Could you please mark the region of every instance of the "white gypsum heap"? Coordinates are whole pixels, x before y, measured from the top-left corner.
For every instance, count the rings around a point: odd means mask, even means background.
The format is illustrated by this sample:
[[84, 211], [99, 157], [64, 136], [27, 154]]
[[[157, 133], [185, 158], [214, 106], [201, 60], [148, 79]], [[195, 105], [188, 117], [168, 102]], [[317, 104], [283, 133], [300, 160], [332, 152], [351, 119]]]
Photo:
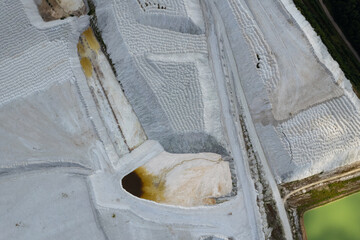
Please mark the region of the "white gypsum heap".
[[0, 2], [0, 161], [0, 230], [4, 239], [242, 239], [292, 239], [288, 218], [277, 184], [298, 180], [356, 162], [359, 158], [359, 103], [343, 73], [291, 0], [90, 0], [6, 0]]

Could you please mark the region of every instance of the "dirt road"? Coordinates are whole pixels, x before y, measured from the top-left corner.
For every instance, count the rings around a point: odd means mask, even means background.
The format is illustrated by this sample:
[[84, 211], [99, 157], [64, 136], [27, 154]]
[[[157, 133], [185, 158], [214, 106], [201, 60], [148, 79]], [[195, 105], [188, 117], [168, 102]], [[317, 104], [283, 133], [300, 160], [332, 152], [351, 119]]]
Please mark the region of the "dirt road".
[[284, 204], [290, 196], [300, 191], [304, 190], [308, 188], [319, 184], [322, 183], [334, 180], [339, 179], [343, 177], [351, 175], [355, 173], [360, 172], [360, 169], [355, 169], [348, 172], [338, 175], [325, 179], [312, 183], [297, 189], [288, 193], [283, 199]]

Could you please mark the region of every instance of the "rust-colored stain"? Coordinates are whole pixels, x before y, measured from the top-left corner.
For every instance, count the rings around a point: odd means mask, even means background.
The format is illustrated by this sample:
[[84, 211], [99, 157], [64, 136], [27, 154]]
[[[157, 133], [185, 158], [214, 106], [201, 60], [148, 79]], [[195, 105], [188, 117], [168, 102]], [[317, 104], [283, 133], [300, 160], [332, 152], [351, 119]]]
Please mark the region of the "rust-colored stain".
[[94, 34], [91, 28], [88, 28], [87, 30], [83, 32], [82, 36], [84, 36], [83, 40], [87, 40], [86, 41], [89, 45], [90, 48], [95, 51], [96, 51], [97, 53], [100, 48], [100, 46], [97, 40], [96, 39]]
[[84, 57], [80, 59], [80, 62], [86, 77], [88, 78], [92, 76], [92, 70], [93, 70], [91, 62], [89, 58], [85, 57]]
[[93, 77], [92, 76], [93, 68], [92, 61], [90, 61], [97, 57], [96, 56], [97, 53], [100, 48], [100, 46], [94, 35], [94, 34], [91, 28], [88, 28], [87, 30], [82, 33], [79, 39], [77, 46], [78, 53], [80, 58], [80, 62], [84, 72], [87, 78]]
[[144, 167], [140, 167], [135, 170], [135, 172], [140, 178], [142, 182], [142, 193], [141, 198], [154, 201], [160, 203], [165, 201], [164, 193], [165, 191], [165, 181], [164, 181], [158, 176], [150, 174]]
[[165, 202], [164, 191], [165, 193], [165, 182], [158, 176], [151, 174], [143, 167], [140, 167], [135, 170], [126, 176], [122, 180], [122, 184], [125, 189], [130, 193], [138, 197], [139, 197], [161, 203]]
[[81, 41], [80, 39], [77, 45], [78, 52], [80, 56], [85, 56], [85, 49]]

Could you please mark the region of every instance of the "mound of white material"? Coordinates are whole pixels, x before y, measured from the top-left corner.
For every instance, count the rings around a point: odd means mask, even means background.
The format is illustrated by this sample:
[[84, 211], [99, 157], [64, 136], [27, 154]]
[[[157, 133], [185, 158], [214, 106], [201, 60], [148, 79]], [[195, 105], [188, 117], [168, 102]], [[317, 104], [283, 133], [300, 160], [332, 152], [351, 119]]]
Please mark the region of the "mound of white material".
[[[216, 235], [233, 236], [240, 239], [251, 239], [251, 230], [242, 192], [229, 201], [217, 206], [187, 209], [136, 199], [121, 189], [119, 183], [121, 171], [144, 164], [137, 161], [126, 162], [126, 157], [119, 159], [98, 112], [93, 98], [80, 64], [75, 46], [88, 21], [88, 16], [43, 22], [33, 1], [8, 0], [0, 2], [0, 29], [7, 33], [0, 40], [0, 75], [0, 83], [5, 87], [0, 89], [0, 196], [0, 212], [8, 221], [0, 221], [1, 235], [8, 239], [50, 238], [61, 239], [117, 239], [122, 236], [126, 239], [197, 239], [204, 235]], [[164, 71], [162, 79], [171, 80], [170, 74], [175, 74], [181, 85], [179, 91], [182, 95], [177, 113], [179, 118], [174, 117], [172, 121], [181, 120], [179, 135], [190, 128], [197, 132], [189, 134], [189, 138], [196, 139], [196, 133], [202, 134], [206, 131], [221, 139], [222, 128], [218, 101], [207, 60], [207, 47], [205, 34], [195, 36], [144, 26], [137, 24], [128, 8], [118, 8], [127, 5], [124, 1], [104, 1], [108, 3], [116, 3], [117, 8], [105, 17], [111, 18], [115, 13], [122, 21], [114, 21], [111, 26], [119, 24], [119, 28], [111, 29], [115, 33], [119, 31], [125, 36], [130, 56], [144, 56], [149, 53], [160, 53], [172, 58], [171, 52], [184, 61], [178, 59], [153, 61], [154, 65], [168, 70]], [[228, 193], [232, 187], [228, 163], [220, 161], [220, 155], [209, 156], [205, 154], [200, 159], [194, 160], [175, 157], [175, 161], [157, 163], [160, 171], [166, 171], [162, 166], [173, 168], [168, 174], [167, 181], [171, 194], [175, 199], [180, 189], [187, 189], [179, 200], [184, 204], [208, 203], [209, 198]], [[128, 61], [121, 65], [118, 60], [123, 46], [114, 44], [110, 49], [117, 69], [128, 73], [128, 81], [139, 82], [130, 74], [135, 69], [127, 68]], [[113, 81], [103, 86], [115, 104], [126, 104], [124, 97], [114, 95], [118, 88]], [[147, 103], [161, 98], [150, 99], [145, 95], [132, 98], [133, 102], [139, 101], [139, 105], [153, 111], [153, 105]], [[104, 56], [98, 57], [105, 76], [114, 80], [114, 75], [109, 76], [109, 64], [103, 64]], [[204, 114], [194, 114], [196, 119], [191, 121], [186, 118], [204, 106], [198, 104], [205, 98]], [[199, 101], [189, 107], [188, 94], [199, 94]], [[101, 179], [94, 178], [99, 173], [111, 184], [97, 185]], [[146, 115], [142, 120], [155, 123], [161, 130], [165, 128]], [[124, 123], [124, 129], [134, 133], [137, 129]], [[207, 138], [201, 138], [198, 142], [206, 146], [210, 145]], [[195, 201], [184, 202], [185, 195], [190, 195]], [[131, 110], [129, 104], [126, 109], [121, 109], [120, 115]], [[137, 88], [148, 90], [147, 85], [138, 84]], [[184, 81], [180, 81], [183, 69], [186, 73]], [[112, 41], [123, 41], [116, 34]], [[146, 158], [154, 152], [144, 152]], [[166, 93], [171, 93], [168, 87], [164, 87]], [[209, 115], [213, 124], [207, 124]], [[184, 144], [174, 140], [173, 145]], [[112, 163], [116, 163], [119, 168], [115, 169]], [[84, 227], [91, 227], [87, 233]], [[166, 160], [173, 155], [167, 154]]]
[[[240, 26], [242, 26], [242, 30], [247, 36], [247, 40], [251, 46], [257, 66], [259, 72], [266, 86], [272, 106], [272, 111], [276, 120], [283, 120], [288, 118], [302, 110], [306, 109], [311, 106], [342, 95], [343, 91], [335, 83], [339, 84], [340, 80], [333, 77], [332, 75], [318, 59], [314, 53], [313, 49], [308, 40], [291, 16], [285, 13], [281, 4], [266, 0], [260, 1], [256, 0], [250, 1], [237, 1], [231, 0], [230, 2], [235, 15]], [[247, 11], [246, 5], [253, 15], [251, 16], [242, 13]]]
[[[163, 198], [159, 198], [160, 202], [173, 205], [190, 206], [213, 204], [215, 203], [214, 198], [226, 195], [230, 193], [232, 189], [232, 184], [231, 175], [228, 162], [223, 161], [220, 155], [212, 153], [186, 154], [172, 154], [164, 152], [152, 159], [140, 168], [145, 170], [147, 174], [154, 176], [155, 185], [160, 186], [164, 183], [164, 189], [160, 190], [159, 194], [163, 194]], [[144, 195], [150, 194], [144, 189]]]
[[271, 1], [229, 0], [227, 4], [218, 4], [235, 57], [240, 78], [256, 128], [260, 140], [268, 161], [278, 181], [290, 181], [300, 179], [324, 171], [359, 161], [358, 150], [360, 144], [358, 130], [360, 129], [359, 118], [359, 103], [351, 89], [351, 85], [330, 55], [321, 41], [309, 24], [290, 1], [286, 0], [275, 2]]
[[[132, 10], [134, 14], [137, 21], [141, 24], [158, 28], [166, 29], [179, 32], [193, 34], [200, 34], [204, 33], [204, 24], [200, 14], [198, 14], [201, 10], [198, 2], [192, 0], [188, 1], [180, 0], [160, 0], [156, 2], [153, 2], [145, 0], [140, 0], [136, 2], [138, 3], [133, 2]], [[190, 4], [186, 4], [187, 1]]]
[[[341, 97], [312, 108], [299, 114], [290, 120], [279, 125], [277, 128], [280, 137], [284, 145], [290, 154], [292, 162], [299, 167], [304, 167], [308, 170], [307, 174], [315, 174], [322, 170], [330, 170], [333, 168], [341, 166], [345, 164], [351, 163], [351, 159], [347, 159], [342, 156], [345, 153], [359, 148], [360, 144], [360, 113], [346, 97]], [[352, 162], [360, 160], [356, 155]]]
[[84, 7], [84, 3], [83, 0], [57, 0], [56, 2], [58, 3], [65, 12], [72, 12], [77, 11]]
[[[204, 151], [221, 152], [214, 149], [225, 145], [225, 141], [221, 121], [221, 113], [219, 101], [208, 59], [206, 38], [205, 34], [191, 34], [166, 30], [142, 24], [137, 21], [136, 14], [140, 7], [135, 1], [109, 1], [97, 0], [95, 2], [97, 7], [96, 11], [98, 22], [98, 26], [101, 31], [117, 73], [117, 78], [124, 88], [125, 93], [148, 137], [160, 141], [168, 151], [186, 152], [183, 147], [177, 149], [166, 145], [179, 136], [187, 141], [178, 141], [186, 144], [191, 139], [196, 139], [194, 152]], [[216, 144], [208, 143], [209, 138], [215, 139]], [[179, 0], [170, 3], [172, 5], [183, 2]], [[170, 26], [173, 18], [168, 18]], [[184, 138], [184, 134], [191, 134]], [[179, 12], [182, 16], [185, 12]], [[185, 5], [190, 2], [186, 0]]]
[[179, 132], [194, 131], [201, 129], [204, 129], [204, 121], [203, 117], [204, 111], [204, 106], [200, 84], [198, 80], [198, 70], [195, 64], [191, 62], [168, 62], [162, 61], [150, 62], [143, 58], [138, 57], [137, 60], [139, 70], [144, 76], [152, 90], [158, 97], [159, 104], [164, 109], [173, 129]]

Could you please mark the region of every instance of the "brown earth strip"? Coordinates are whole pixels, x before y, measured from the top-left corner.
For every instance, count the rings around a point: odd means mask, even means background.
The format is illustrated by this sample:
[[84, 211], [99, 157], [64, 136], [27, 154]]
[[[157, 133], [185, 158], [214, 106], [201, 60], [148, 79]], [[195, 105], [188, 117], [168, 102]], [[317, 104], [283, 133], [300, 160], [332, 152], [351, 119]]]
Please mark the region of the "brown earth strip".
[[279, 187], [289, 215], [294, 237], [294, 239], [306, 239], [303, 216], [305, 212], [313, 208], [320, 206], [347, 196], [353, 193], [360, 191], [360, 163], [355, 164], [339, 168], [331, 172], [318, 174], [305, 179], [280, 185]]

